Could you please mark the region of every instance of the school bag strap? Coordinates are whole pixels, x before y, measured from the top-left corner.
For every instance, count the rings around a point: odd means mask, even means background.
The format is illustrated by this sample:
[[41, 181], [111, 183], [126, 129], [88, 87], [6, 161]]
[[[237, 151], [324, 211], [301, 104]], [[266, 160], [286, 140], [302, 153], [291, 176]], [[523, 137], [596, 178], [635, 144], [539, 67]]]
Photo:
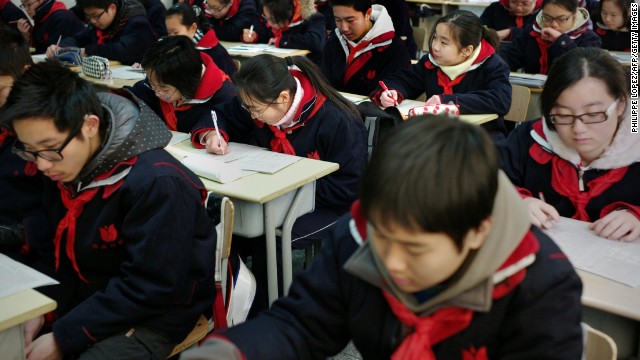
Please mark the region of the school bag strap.
[[371, 157], [374, 148], [384, 137], [392, 129], [404, 121], [403, 117], [397, 107], [389, 107], [383, 110], [371, 101], [365, 101], [357, 104], [356, 106], [362, 117], [368, 132], [368, 137], [367, 141], [369, 157]]

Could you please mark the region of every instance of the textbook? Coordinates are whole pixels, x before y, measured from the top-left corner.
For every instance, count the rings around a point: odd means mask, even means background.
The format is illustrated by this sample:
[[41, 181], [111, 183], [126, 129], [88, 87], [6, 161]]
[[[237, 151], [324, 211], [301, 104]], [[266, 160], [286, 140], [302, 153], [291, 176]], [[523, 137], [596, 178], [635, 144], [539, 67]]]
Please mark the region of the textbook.
[[526, 86], [532, 88], [542, 88], [546, 81], [548, 75], [540, 74], [536, 74], [516, 73], [512, 72], [509, 76], [509, 80], [511, 84], [521, 85]]

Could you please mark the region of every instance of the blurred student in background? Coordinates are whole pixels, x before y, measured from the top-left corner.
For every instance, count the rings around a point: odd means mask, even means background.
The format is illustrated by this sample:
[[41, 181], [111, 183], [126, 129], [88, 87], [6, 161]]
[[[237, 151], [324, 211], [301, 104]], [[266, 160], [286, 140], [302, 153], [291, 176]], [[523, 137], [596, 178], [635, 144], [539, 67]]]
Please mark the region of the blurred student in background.
[[510, 41], [520, 35], [526, 27], [534, 22], [536, 15], [542, 4], [542, 0], [501, 0], [492, 3], [484, 10], [480, 18], [485, 25], [492, 29], [496, 30], [501, 41]]
[[596, 23], [595, 32], [600, 36], [602, 43], [602, 48], [608, 50], [630, 52], [631, 40], [630, 25], [631, 27], [631, 16], [630, 9], [632, 0], [601, 0], [599, 4], [598, 10], [595, 14], [594, 19]]
[[50, 45], [55, 45], [62, 36], [63, 38], [72, 36], [84, 29], [84, 25], [73, 13], [68, 10], [63, 2], [54, 0], [34, 0], [30, 2], [24, 0], [21, 5], [29, 16], [33, 19], [34, 25], [32, 26], [28, 19], [24, 19], [18, 20], [17, 26], [21, 33], [29, 42], [30, 46], [35, 48], [35, 53], [44, 53]]

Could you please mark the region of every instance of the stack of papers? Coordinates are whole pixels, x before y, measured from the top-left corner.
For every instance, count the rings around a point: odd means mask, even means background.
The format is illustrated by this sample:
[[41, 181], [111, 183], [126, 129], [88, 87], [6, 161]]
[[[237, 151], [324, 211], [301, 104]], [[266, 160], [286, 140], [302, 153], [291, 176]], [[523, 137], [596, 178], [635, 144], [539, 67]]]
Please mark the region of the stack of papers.
[[19, 292], [25, 290], [47, 285], [59, 284], [57, 281], [14, 260], [5, 255], [0, 254], [0, 274], [3, 274], [0, 278], [0, 298], [8, 296]]
[[262, 44], [241, 44], [243, 45], [238, 45], [228, 48], [227, 51], [232, 55], [252, 54], [261, 53], [283, 54], [287, 54], [299, 51], [298, 49], [293, 49], [279, 48], [272, 45]]
[[538, 74], [514, 73], [510, 73], [509, 80], [511, 84], [521, 85], [526, 86], [532, 88], [542, 88], [546, 81], [548, 75]]
[[142, 80], [146, 77], [144, 70], [137, 68], [133, 68], [130, 66], [120, 66], [116, 67], [112, 67], [111, 70], [112, 76], [114, 79], [133, 80]]
[[221, 183], [226, 183], [234, 181], [242, 177], [254, 174], [258, 172], [263, 173], [272, 174], [300, 160], [300, 157], [273, 152], [259, 147], [231, 142], [228, 146], [230, 153], [223, 155], [215, 155], [207, 153], [204, 149], [197, 150], [184, 158], [183, 163], [190, 169], [199, 176]]

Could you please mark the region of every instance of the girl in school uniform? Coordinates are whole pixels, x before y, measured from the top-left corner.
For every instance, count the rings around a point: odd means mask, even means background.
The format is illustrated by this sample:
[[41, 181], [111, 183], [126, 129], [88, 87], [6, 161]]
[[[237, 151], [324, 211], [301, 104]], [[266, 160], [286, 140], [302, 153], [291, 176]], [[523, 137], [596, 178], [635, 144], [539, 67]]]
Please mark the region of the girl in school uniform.
[[544, 0], [542, 10], [537, 14], [535, 22], [511, 43], [501, 47], [499, 53], [508, 64], [512, 71], [523, 68], [525, 73], [540, 74], [547, 74], [551, 65], [556, 58], [570, 50], [579, 47], [601, 47], [600, 37], [591, 30], [592, 26], [587, 9], [578, 6], [577, 0]]
[[311, 0], [264, 0], [262, 7], [264, 22], [259, 20], [257, 27], [244, 29], [242, 41], [246, 43], [265, 43], [272, 44], [279, 48], [304, 49], [312, 52], [306, 56], [315, 63], [320, 64], [323, 49], [327, 39], [323, 14], [317, 13]]
[[602, 0], [599, 4], [598, 12], [594, 15], [596, 23], [595, 32], [600, 36], [602, 43], [602, 48], [608, 50], [630, 52], [631, 38], [631, 34], [629, 30], [631, 25], [630, 9], [631, 5], [631, 0]]
[[621, 64], [604, 50], [593, 48], [580, 48], [569, 52], [556, 60], [551, 69], [540, 100], [543, 118], [518, 126], [505, 141], [498, 143], [502, 167], [518, 189], [528, 206], [531, 220], [535, 225], [548, 228], [561, 216], [591, 222], [590, 227], [601, 237], [631, 241], [640, 238], [640, 188], [637, 184], [640, 180], [640, 137], [633, 133], [630, 115], [629, 79]]
[[[216, 106], [216, 112], [222, 140], [217, 136], [216, 132], [206, 128], [194, 130], [193, 134], [209, 152], [216, 154], [233, 152], [233, 146], [227, 148], [227, 141], [247, 143], [270, 149], [271, 151], [338, 163], [340, 169], [316, 181], [315, 211], [297, 219], [292, 230], [292, 243], [297, 249], [324, 239], [328, 230], [342, 214], [347, 213], [351, 204], [356, 198], [357, 183], [367, 164], [367, 132], [358, 112], [352, 104], [329, 86], [310, 60], [300, 56], [283, 58], [263, 53], [247, 60], [233, 77], [239, 95], [225, 104]], [[265, 279], [257, 278], [258, 288], [254, 309], [267, 308]], [[265, 256], [253, 256], [253, 271], [257, 277], [266, 276]], [[251, 241], [253, 255], [264, 253], [264, 239]], [[239, 245], [247, 242], [233, 241]]]
[[500, 117], [483, 125], [496, 140], [504, 137], [506, 131], [502, 117], [508, 112], [511, 102], [511, 86], [509, 82], [509, 68], [496, 53], [499, 42], [496, 32], [483, 26], [479, 18], [471, 12], [462, 10], [452, 12], [439, 19], [434, 26], [430, 39], [430, 52], [409, 69], [399, 71], [383, 79], [390, 91], [384, 91], [379, 85], [370, 95], [373, 102], [384, 107], [388, 107], [401, 102], [406, 98], [414, 99], [424, 93], [428, 96], [427, 105], [432, 105], [453, 103], [458, 106], [461, 114], [480, 114], [497, 113]]
[[223, 41], [238, 42], [242, 40], [243, 33], [243, 29], [249, 29], [257, 15], [256, 4], [253, 0], [207, 0], [202, 2], [205, 15], [210, 22], [218, 38]]
[[211, 124], [207, 127], [212, 128], [210, 112], [214, 105], [228, 101], [235, 96], [235, 89], [228, 76], [223, 71], [219, 69], [208, 55], [197, 51], [188, 37], [179, 35], [166, 37], [151, 45], [142, 60], [141, 65], [145, 71], [147, 78], [135, 84], [130, 90], [160, 116], [171, 130], [187, 133], [192, 132], [198, 123]]
[[22, 6], [26, 12], [33, 20], [33, 27], [27, 19], [18, 20], [17, 27], [25, 38], [30, 42], [30, 46], [35, 48], [35, 53], [44, 53], [50, 45], [56, 44], [61, 37], [65, 38], [74, 35], [84, 29], [84, 23], [68, 10], [63, 2], [51, 0], [36, 0], [31, 2], [23, 1]]
[[192, 7], [183, 3], [174, 5], [167, 10], [165, 21], [169, 36], [178, 35], [184, 35], [190, 38], [195, 45], [196, 49], [210, 56], [216, 65], [227, 74], [230, 75], [236, 72], [237, 68], [231, 57], [226, 50], [220, 43], [215, 33], [211, 28], [207, 20], [202, 16], [197, 14]]
[[534, 22], [537, 13], [542, 5], [542, 0], [501, 0], [492, 3], [485, 9], [480, 17], [484, 25], [496, 30], [501, 41], [510, 41], [520, 35], [526, 27]]

